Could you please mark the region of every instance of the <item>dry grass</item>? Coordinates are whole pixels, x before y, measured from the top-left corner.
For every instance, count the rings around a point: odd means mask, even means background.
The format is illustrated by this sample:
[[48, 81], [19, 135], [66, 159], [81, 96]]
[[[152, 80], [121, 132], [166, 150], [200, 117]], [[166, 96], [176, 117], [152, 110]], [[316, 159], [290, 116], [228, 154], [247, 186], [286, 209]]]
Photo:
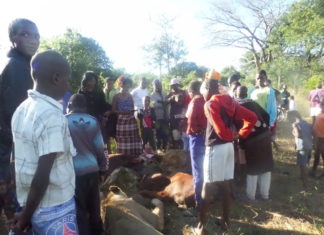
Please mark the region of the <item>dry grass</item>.
[[[281, 150], [274, 152], [275, 160], [275, 168], [272, 175], [272, 182], [270, 196], [272, 201], [258, 201], [251, 203], [245, 203], [238, 201], [233, 202], [231, 215], [232, 229], [228, 234], [272, 234], [277, 235], [281, 234], [285, 235], [292, 234], [324, 234], [324, 176], [320, 179], [309, 179], [309, 188], [305, 191], [299, 178], [299, 169], [296, 165], [296, 160], [293, 139], [291, 135], [290, 125], [286, 122], [279, 123], [278, 134], [278, 142]], [[191, 228], [197, 224], [197, 218], [193, 217], [184, 217], [181, 211], [177, 210], [174, 205], [167, 205], [167, 227], [166, 234], [172, 235], [176, 235], [180, 234], [189, 235], [193, 234]], [[220, 206], [218, 201], [215, 201], [214, 205], [211, 205], [210, 214], [207, 226], [207, 235], [212, 234], [222, 234], [222, 232], [215, 222], [220, 214]], [[324, 172], [323, 168], [319, 169]]]

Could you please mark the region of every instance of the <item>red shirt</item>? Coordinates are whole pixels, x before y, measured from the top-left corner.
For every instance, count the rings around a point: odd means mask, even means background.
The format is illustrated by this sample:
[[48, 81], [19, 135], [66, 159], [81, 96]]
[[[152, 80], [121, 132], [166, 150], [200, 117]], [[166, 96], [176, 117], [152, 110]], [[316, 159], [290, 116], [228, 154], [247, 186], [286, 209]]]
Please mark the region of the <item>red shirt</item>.
[[189, 135], [193, 135], [202, 133], [206, 130], [207, 121], [206, 117], [204, 113], [204, 102], [205, 104], [204, 98], [200, 95], [196, 95], [189, 103], [186, 115], [187, 119], [187, 128], [186, 133]]

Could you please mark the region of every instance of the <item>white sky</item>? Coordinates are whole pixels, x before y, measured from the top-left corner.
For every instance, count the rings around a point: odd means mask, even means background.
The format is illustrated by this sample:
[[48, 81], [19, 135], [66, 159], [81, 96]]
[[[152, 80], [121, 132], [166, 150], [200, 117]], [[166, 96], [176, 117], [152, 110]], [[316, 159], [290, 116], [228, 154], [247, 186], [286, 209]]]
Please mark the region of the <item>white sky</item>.
[[145, 52], [140, 48], [144, 45], [149, 44], [157, 33], [156, 20], [163, 14], [169, 17], [175, 17], [174, 26], [174, 31], [184, 42], [189, 53], [186, 57], [186, 61], [192, 61], [198, 63], [197, 64], [220, 70], [226, 66], [231, 65], [238, 67], [238, 61], [244, 50], [233, 48], [205, 48], [209, 38], [204, 30], [204, 22], [202, 18], [210, 9], [210, 0], [90, 0], [58, 0], [54, 1], [44, 0], [5, 0], [1, 2], [0, 15], [0, 68], [3, 63], [6, 53], [10, 47], [7, 30], [9, 23], [16, 18], [27, 18], [37, 23], [42, 38], [50, 38], [57, 35], [63, 34], [67, 28], [75, 29], [85, 36], [95, 39], [104, 49], [110, 59], [114, 62], [113, 66], [116, 68], [125, 68], [127, 72], [134, 73], [148, 72], [153, 70], [147, 64], [145, 57]]

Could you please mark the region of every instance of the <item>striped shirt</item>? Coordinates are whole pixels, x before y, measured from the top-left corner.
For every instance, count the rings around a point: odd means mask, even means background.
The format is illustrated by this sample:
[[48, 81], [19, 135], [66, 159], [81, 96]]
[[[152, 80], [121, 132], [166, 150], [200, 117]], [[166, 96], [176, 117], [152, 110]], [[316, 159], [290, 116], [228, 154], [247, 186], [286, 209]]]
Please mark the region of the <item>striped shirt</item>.
[[49, 184], [41, 201], [39, 207], [50, 207], [58, 205], [68, 201], [74, 196], [75, 184], [75, 175], [73, 165], [72, 157], [75, 153], [66, 118], [63, 114], [62, 105], [50, 97], [42, 94], [34, 90], [28, 90], [28, 97], [16, 110], [13, 116], [12, 123], [12, 130], [15, 149], [15, 164], [16, 182], [17, 198], [21, 206], [25, 206], [32, 182], [38, 165], [39, 157], [53, 153], [57, 153], [55, 160], [50, 173]]

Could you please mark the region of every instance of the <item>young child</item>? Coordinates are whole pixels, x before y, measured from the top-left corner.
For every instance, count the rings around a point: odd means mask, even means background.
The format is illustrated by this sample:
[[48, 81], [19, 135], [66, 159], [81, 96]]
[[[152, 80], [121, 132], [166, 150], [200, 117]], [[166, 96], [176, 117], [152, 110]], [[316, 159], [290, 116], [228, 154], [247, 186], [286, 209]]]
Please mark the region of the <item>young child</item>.
[[27, 19], [15, 19], [9, 26], [9, 38], [12, 44], [12, 47], [8, 54], [9, 59], [3, 71], [0, 71], [1, 75], [0, 82], [0, 178], [8, 181], [10, 156], [12, 149], [11, 123], [12, 115], [21, 102], [23, 102], [27, 97], [27, 90], [33, 88], [33, 82], [30, 71], [30, 62], [31, 58], [37, 51], [39, 44], [39, 33], [35, 23]]
[[31, 222], [33, 234], [54, 234], [58, 231], [66, 231], [62, 233], [78, 234], [76, 219], [76, 210], [74, 198], [75, 190], [75, 176], [72, 157], [75, 153], [68, 126], [67, 120], [63, 114], [63, 109], [61, 104], [57, 101], [64, 95], [68, 88], [71, 71], [69, 64], [60, 54], [54, 51], [45, 51], [34, 56], [31, 62], [31, 72], [34, 82], [34, 90], [28, 90], [28, 97], [16, 110], [12, 119], [12, 131], [14, 143], [17, 199], [23, 209], [10, 226], [13, 231], [19, 234], [27, 228]]
[[312, 141], [312, 125], [308, 123], [304, 120], [301, 117], [301, 116], [298, 111], [290, 111], [288, 114], [288, 120], [293, 123], [292, 125], [293, 129], [292, 133], [295, 138], [295, 145], [297, 153], [297, 164], [300, 168], [300, 176], [304, 187], [307, 187], [306, 168], [308, 164], [311, 157], [313, 139]]
[[293, 111], [296, 110], [296, 104], [295, 106], [294, 96], [290, 96], [289, 99], [289, 111]]
[[154, 137], [155, 119], [156, 121], [154, 109], [150, 107], [150, 97], [146, 95], [143, 99], [144, 109], [141, 109], [139, 113], [138, 112], [138, 117], [140, 120], [140, 124], [142, 133], [143, 147], [143, 149], [148, 142], [149, 144], [154, 151], [156, 151], [155, 136]]
[[69, 113], [66, 116], [68, 120], [68, 124], [72, 139], [77, 151], [77, 155], [73, 157], [74, 166], [76, 177], [76, 188], [75, 193], [77, 209], [77, 221], [80, 235], [100, 234], [102, 231], [102, 222], [100, 218], [99, 176], [108, 169], [108, 159], [104, 153], [104, 143], [99, 124], [95, 117], [86, 114], [86, 100], [83, 94], [75, 94], [70, 99], [68, 106]]
[[[320, 102], [321, 113], [316, 117], [315, 122], [313, 128], [314, 133], [315, 137], [315, 156], [313, 168], [313, 174], [315, 177], [316, 170], [319, 163], [320, 158], [320, 154], [323, 160], [323, 165], [324, 163], [324, 100], [323, 98]], [[324, 172], [323, 174], [320, 176], [324, 176]]]

